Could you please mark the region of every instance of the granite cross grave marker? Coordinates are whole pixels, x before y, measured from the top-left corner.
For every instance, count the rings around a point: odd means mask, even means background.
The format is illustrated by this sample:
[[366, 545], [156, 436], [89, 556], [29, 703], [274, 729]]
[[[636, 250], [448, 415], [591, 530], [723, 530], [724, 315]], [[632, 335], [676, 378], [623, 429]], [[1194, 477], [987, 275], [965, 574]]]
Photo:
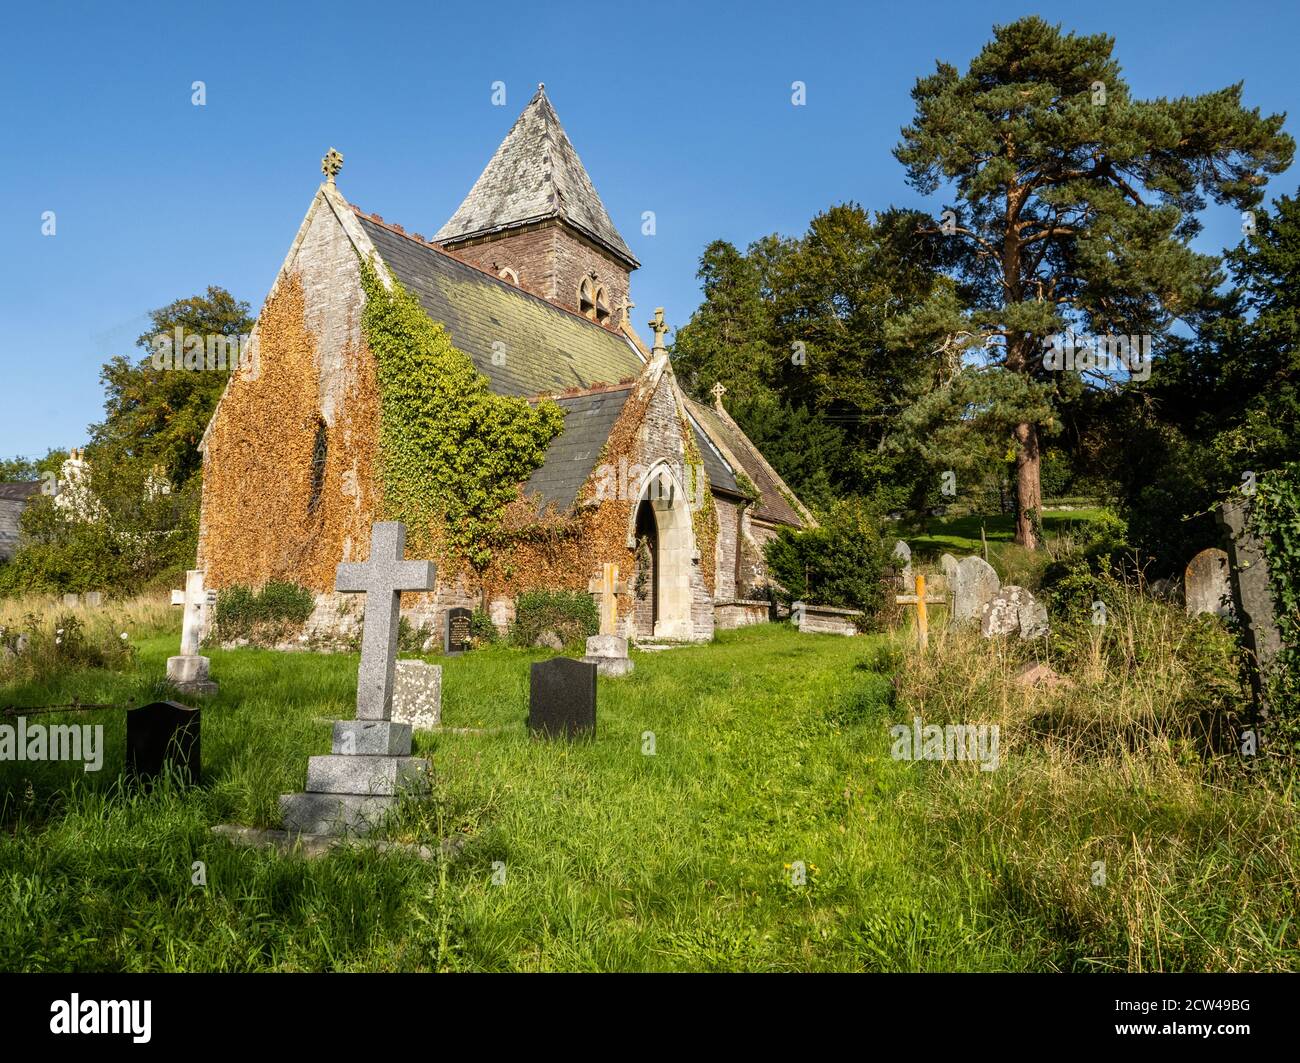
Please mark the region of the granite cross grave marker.
[[306, 792], [281, 795], [280, 806], [287, 831], [309, 834], [365, 833], [377, 826], [402, 791], [427, 789], [431, 767], [426, 759], [411, 756], [411, 724], [392, 720], [401, 591], [432, 590], [435, 584], [436, 567], [428, 561], [405, 561], [405, 526], [394, 521], [373, 524], [369, 560], [364, 563], [344, 563], [337, 566], [336, 591], [366, 594], [361, 662], [358, 675], [356, 719], [335, 721], [331, 754], [309, 757]]

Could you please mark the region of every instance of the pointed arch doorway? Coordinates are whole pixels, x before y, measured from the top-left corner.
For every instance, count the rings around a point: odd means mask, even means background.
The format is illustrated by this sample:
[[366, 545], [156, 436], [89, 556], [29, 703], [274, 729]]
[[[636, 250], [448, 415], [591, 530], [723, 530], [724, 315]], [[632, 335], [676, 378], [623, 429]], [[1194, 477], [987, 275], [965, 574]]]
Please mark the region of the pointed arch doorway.
[[684, 639], [691, 637], [691, 572], [694, 550], [693, 530], [688, 496], [668, 466], [662, 463], [653, 467], [645, 477], [638, 502], [633, 511], [633, 524], [630, 545], [637, 551], [638, 567], [637, 582], [641, 588], [636, 608], [636, 634], [641, 637]]

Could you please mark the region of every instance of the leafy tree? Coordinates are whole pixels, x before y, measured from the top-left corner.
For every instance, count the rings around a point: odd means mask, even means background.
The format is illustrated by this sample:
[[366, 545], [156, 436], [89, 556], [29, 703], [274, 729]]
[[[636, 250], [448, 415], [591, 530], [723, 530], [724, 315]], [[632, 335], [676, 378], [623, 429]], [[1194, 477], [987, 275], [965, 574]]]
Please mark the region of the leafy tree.
[[174, 337], [178, 328], [184, 335], [204, 338], [211, 337], [234, 341], [250, 333], [254, 324], [247, 302], [239, 301], [223, 288], [211, 285], [205, 294], [180, 299], [151, 313], [152, 329], [138, 338], [137, 346], [147, 354], [136, 361], [119, 354], [104, 365], [100, 376], [106, 392], [104, 421], [92, 426], [87, 456], [93, 461], [117, 465], [129, 461], [143, 462], [148, 469], [158, 465], [168, 480], [179, 490], [201, 469], [198, 445], [226, 385], [230, 366], [198, 369], [154, 368], [155, 337]]
[[817, 215], [799, 240], [770, 236], [755, 242], [744, 253], [718, 240], [705, 250], [699, 273], [706, 298], [689, 323], [678, 331], [673, 350], [675, 370], [686, 388], [702, 400], [717, 380], [728, 387], [727, 408], [796, 492], [819, 511], [845, 495], [879, 493], [895, 505], [911, 492], [914, 458], [887, 453], [882, 440], [895, 413], [932, 383], [938, 364], [930, 351], [939, 334], [921, 329], [901, 339], [890, 332], [891, 321], [922, 304], [936, 285], [949, 283], [935, 272], [947, 247], [918, 237], [919, 215], [891, 209], [872, 217], [856, 204], [843, 204]]
[[[1106, 35], [1070, 35], [1034, 16], [1001, 26], [964, 74], [943, 61], [912, 89], [917, 111], [895, 151], [913, 186], [927, 195], [948, 182], [959, 200], [941, 222], [928, 222], [923, 231], [960, 249], [955, 272], [971, 310], [941, 288], [915, 322], [941, 322], [952, 343], [969, 352], [978, 350], [992, 370], [1063, 387], [1043, 366], [1044, 341], [1068, 327], [1093, 335], [1162, 334], [1216, 285], [1215, 260], [1189, 249], [1207, 196], [1242, 210], [1258, 203], [1266, 174], [1282, 172], [1291, 162], [1295, 142], [1281, 130], [1284, 115], [1263, 116], [1241, 105], [1241, 83], [1199, 97], [1132, 99]], [[1018, 543], [1038, 546], [1035, 524], [1041, 506], [1040, 434], [1045, 424], [1011, 403], [1004, 431], [1015, 444]]]
[[68, 452], [64, 450], [50, 449], [44, 458], [34, 460], [21, 456], [0, 460], [0, 482], [27, 482], [41, 479], [46, 472], [51, 472], [57, 477]]

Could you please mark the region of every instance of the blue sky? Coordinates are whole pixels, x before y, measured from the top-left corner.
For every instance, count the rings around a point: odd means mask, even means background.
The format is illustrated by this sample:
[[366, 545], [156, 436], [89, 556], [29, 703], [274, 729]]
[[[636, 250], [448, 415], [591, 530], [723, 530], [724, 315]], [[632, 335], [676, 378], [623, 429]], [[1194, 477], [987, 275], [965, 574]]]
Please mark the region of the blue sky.
[[[1077, 32], [1108, 32], [1135, 94], [1146, 97], [1201, 93], [1244, 78], [1247, 103], [1268, 113], [1295, 110], [1298, 7], [1293, 3], [900, 3], [411, 4], [256, 3], [11, 6], [0, 45], [0, 247], [0, 334], [0, 457], [80, 444], [103, 409], [98, 367], [113, 354], [130, 353], [151, 309], [218, 283], [258, 310], [320, 179], [320, 158], [331, 145], [346, 155], [338, 186], [353, 203], [429, 235], [451, 214], [541, 80], [609, 211], [643, 266], [632, 280], [638, 328], [663, 304], [669, 324], [682, 325], [699, 302], [698, 257], [707, 242], [721, 237], [742, 245], [768, 232], [798, 234], [817, 211], [850, 199], [870, 208], [921, 204], [890, 152], [912, 113], [909, 89], [940, 57], [964, 67], [1000, 23], [1034, 12]], [[1239, 239], [1239, 216], [1211, 207], [1199, 247], [1214, 251]], [[1295, 167], [1269, 185], [1270, 196], [1297, 190]], [[794, 80], [807, 84], [807, 106], [790, 105]], [[506, 82], [507, 106], [491, 105], [492, 82]], [[41, 236], [44, 211], [56, 212], [57, 235]], [[190, 104], [195, 80], [206, 82], [206, 106]], [[645, 210], [656, 212], [657, 234], [640, 234]]]

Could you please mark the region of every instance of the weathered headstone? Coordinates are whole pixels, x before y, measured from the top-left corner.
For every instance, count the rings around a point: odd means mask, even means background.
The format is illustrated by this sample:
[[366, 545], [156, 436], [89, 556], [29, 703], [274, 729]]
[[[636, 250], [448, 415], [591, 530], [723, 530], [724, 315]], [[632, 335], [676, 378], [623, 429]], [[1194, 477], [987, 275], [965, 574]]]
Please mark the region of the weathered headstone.
[[628, 639], [612, 635], [600, 634], [586, 639], [586, 654], [583, 659], [584, 662], [596, 665], [598, 674], [610, 677], [618, 677], [631, 673], [634, 669], [634, 663], [628, 655]]
[[210, 660], [198, 654], [208, 629], [209, 609], [214, 596], [204, 586], [202, 570], [189, 570], [186, 575], [185, 591], [173, 590], [171, 602], [184, 608], [180, 655], [167, 659], [167, 681], [184, 693], [204, 695], [216, 695], [219, 686], [209, 678]]
[[910, 590], [913, 585], [912, 561], [911, 549], [905, 541], [897, 540], [891, 556], [901, 586], [906, 590]]
[[87, 608], [100, 608], [102, 605], [102, 592], [87, 592], [83, 599], [84, 603]]
[[392, 719], [396, 722], [409, 723], [414, 730], [425, 730], [439, 727], [441, 719], [441, 697], [442, 667], [415, 660], [400, 660], [396, 666]]
[[404, 561], [405, 527], [399, 522], [373, 524], [369, 560], [365, 563], [344, 563], [337, 566], [336, 591], [366, 594], [361, 662], [358, 675], [356, 720], [335, 721], [331, 754], [309, 758], [306, 792], [280, 795], [280, 807], [286, 831], [303, 834], [367, 833], [377, 827], [402, 792], [427, 790], [432, 766], [423, 758], [411, 757], [411, 725], [392, 720], [401, 596], [402, 590], [432, 590], [436, 572], [432, 562]]
[[1037, 638], [1050, 633], [1046, 608], [1026, 589], [1013, 585], [1006, 585], [981, 610], [981, 633], [985, 638], [1016, 633], [1023, 639]]
[[472, 615], [472, 611], [461, 606], [447, 610], [444, 637], [444, 653], [448, 655], [457, 655], [472, 649], [470, 628]]
[[1215, 548], [1209, 548], [1198, 552], [1187, 565], [1184, 575], [1184, 589], [1187, 614], [1191, 616], [1210, 613], [1220, 616], [1230, 616], [1232, 595], [1229, 577], [1229, 557], [1225, 550]]
[[594, 736], [596, 724], [596, 685], [597, 667], [590, 663], [561, 657], [532, 664], [530, 678], [530, 707], [528, 726], [532, 733], [549, 738]]
[[197, 784], [201, 779], [200, 740], [201, 710], [169, 701], [154, 703], [129, 711], [126, 718], [127, 744], [127, 769], [129, 777], [142, 781], [153, 780], [163, 773], [166, 764], [170, 762], [183, 780]]
[[948, 553], [944, 553], [939, 560], [940, 569], [945, 579], [949, 594], [951, 594], [956, 583], [958, 567], [958, 560], [952, 555]]
[[953, 602], [952, 621], [957, 622], [981, 618], [984, 608], [1000, 590], [1000, 580], [992, 566], [978, 556], [971, 555], [961, 559], [958, 563], [952, 587]]
[[64, 608], [77, 608], [80, 600], [78, 595], [69, 593], [62, 596], [62, 604]]

